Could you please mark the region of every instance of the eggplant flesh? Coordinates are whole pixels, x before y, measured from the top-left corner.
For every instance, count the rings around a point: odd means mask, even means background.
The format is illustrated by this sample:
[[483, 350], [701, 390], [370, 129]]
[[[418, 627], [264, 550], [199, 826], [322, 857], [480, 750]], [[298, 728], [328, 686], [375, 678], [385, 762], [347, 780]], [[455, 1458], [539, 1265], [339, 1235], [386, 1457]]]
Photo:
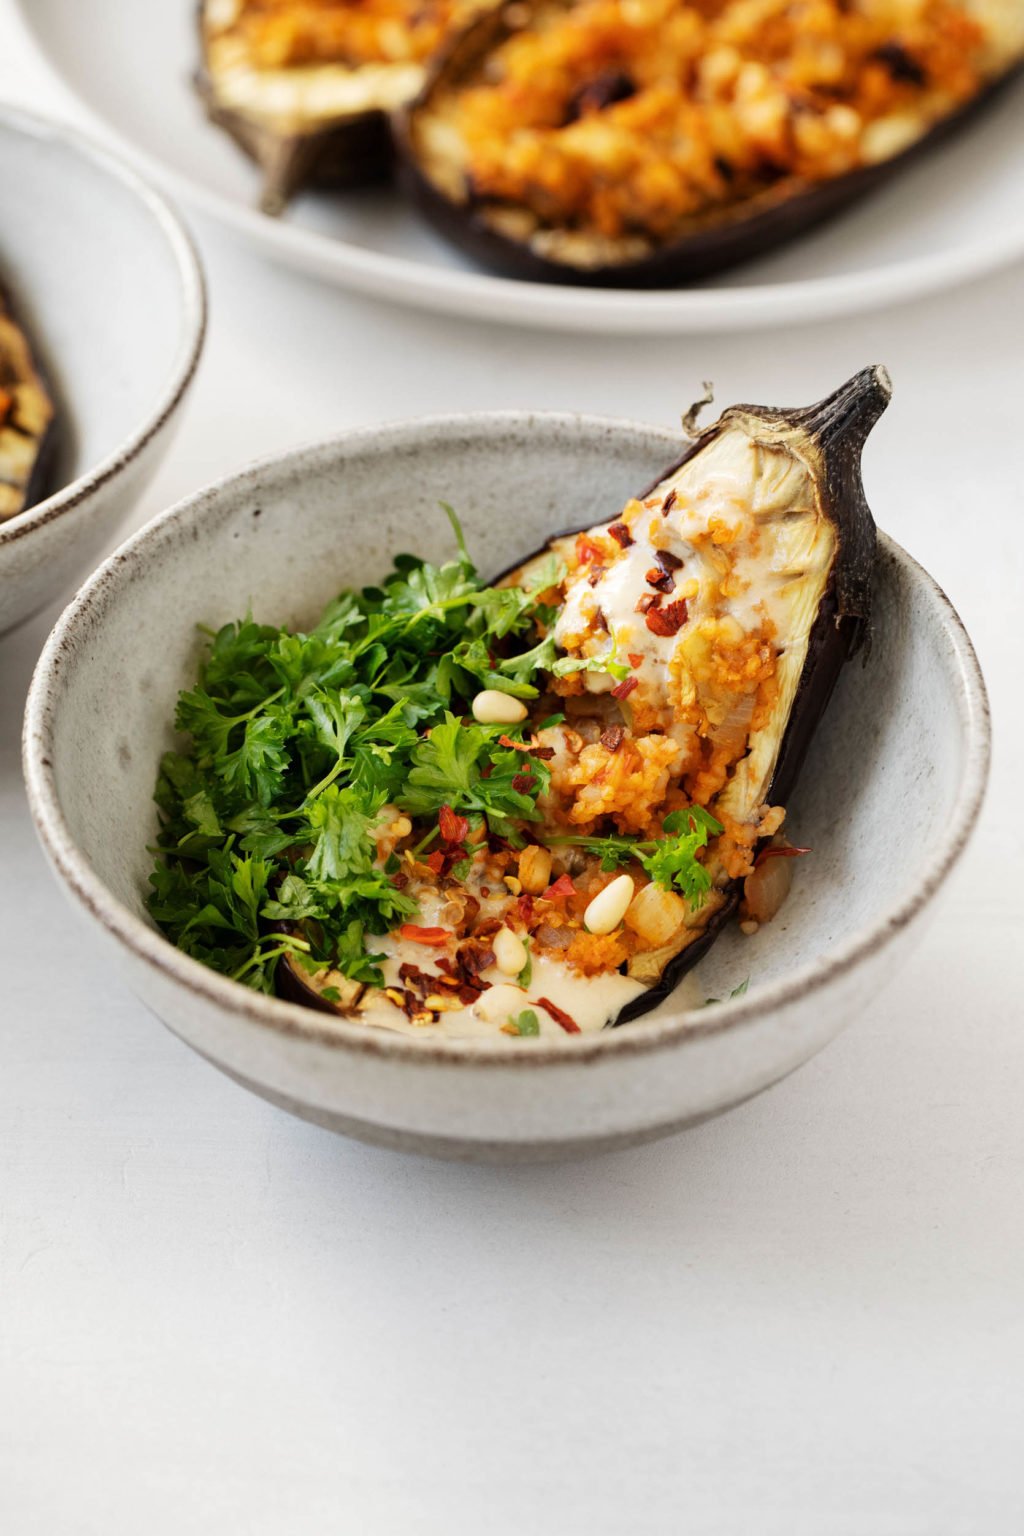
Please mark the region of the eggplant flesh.
[[[418, 98], [401, 113], [396, 127], [402, 182], [412, 198], [443, 235], [483, 265], [510, 276], [563, 283], [656, 288], [701, 280], [772, 250], [829, 219], [865, 196], [980, 110], [1024, 67], [1024, 12], [1011, 0], [963, 0], [962, 11], [982, 28], [987, 41], [979, 56], [977, 85], [967, 99], [950, 100], [947, 93], [919, 81], [918, 97], [867, 126], [859, 162], [837, 174], [809, 177], [796, 169], [772, 171], [770, 153], [765, 155], [766, 180], [731, 199], [720, 188], [704, 208], [681, 218], [671, 230], [654, 232], [636, 224], [612, 234], [580, 219], [562, 221], [535, 200], [532, 206], [480, 190], [471, 151], [460, 131], [457, 105], [462, 94], [500, 79], [500, 50], [509, 40], [574, 8], [575, 0], [511, 0], [468, 25], [436, 61]], [[607, 69], [594, 80], [579, 80], [575, 100], [593, 102], [595, 121], [633, 94], [632, 82]], [[878, 52], [905, 89], [916, 90], [913, 61], [895, 41]], [[791, 108], [794, 119], [814, 108], [795, 100]], [[597, 181], [622, 179], [622, 172], [604, 169]], [[562, 126], [572, 132], [578, 115], [574, 108]], [[723, 161], [726, 180], [734, 174]]]
[[[278, 215], [296, 192], [307, 187], [342, 188], [371, 184], [388, 178], [394, 160], [390, 115], [411, 100], [422, 87], [427, 69], [415, 28], [459, 24], [480, 9], [472, 0], [429, 0], [417, 9], [410, 4], [407, 24], [393, 21], [404, 46], [396, 49], [392, 35], [388, 55], [353, 63], [346, 47], [346, 25], [354, 8], [341, 2], [312, 6], [305, 0], [199, 0], [200, 60], [194, 83], [211, 121], [226, 131], [262, 171], [261, 207], [267, 214]], [[289, 53], [290, 41], [310, 36], [309, 56], [293, 63]]]
[[[492, 1036], [525, 1009], [534, 1011], [541, 1034], [595, 1030], [628, 1021], [658, 1005], [677, 987], [733, 916], [757, 853], [782, 827], [786, 802], [843, 665], [864, 641], [870, 614], [876, 530], [861, 481], [860, 453], [892, 390], [884, 368], [867, 368], [817, 406], [796, 411], [736, 405], [695, 438], [675, 465], [610, 521], [557, 537], [501, 579], [512, 584], [527, 582], [556, 555], [564, 568], [553, 632], [560, 658], [596, 665], [565, 670], [532, 707], [527, 730], [551, 757], [544, 825], [524, 827], [551, 856], [549, 879], [568, 873], [584, 889], [599, 889], [597, 854], [558, 837], [568, 827], [594, 836], [635, 833], [656, 837], [666, 811], [698, 804], [723, 824], [703, 854], [711, 887], [700, 904], [669, 894], [670, 932], [639, 935], [626, 959], [580, 969], [550, 926], [550, 898], [539, 895], [526, 920], [517, 905], [518, 889], [484, 863], [464, 880], [412, 872], [407, 890], [420, 901], [419, 930], [447, 936], [440, 951], [400, 931], [367, 942], [384, 953], [385, 989], [358, 986], [335, 971], [310, 972], [286, 960], [279, 975], [282, 994], [316, 1009], [414, 1035]], [[506, 922], [530, 938], [532, 974], [526, 983], [495, 968], [494, 936]], [[624, 689], [603, 663], [628, 656], [630, 684]], [[628, 753], [630, 765], [657, 763], [657, 775], [623, 776]], [[416, 842], [421, 834], [400, 826], [395, 812], [395, 835]], [[618, 934], [639, 933], [629, 909]], [[555, 708], [565, 712], [564, 723], [544, 726]], [[515, 871], [530, 885], [523, 854]], [[633, 860], [638, 896], [647, 888]]]
[[48, 492], [53, 458], [55, 408], [27, 335], [16, 320], [4, 292], [0, 288], [0, 523], [38, 503]]

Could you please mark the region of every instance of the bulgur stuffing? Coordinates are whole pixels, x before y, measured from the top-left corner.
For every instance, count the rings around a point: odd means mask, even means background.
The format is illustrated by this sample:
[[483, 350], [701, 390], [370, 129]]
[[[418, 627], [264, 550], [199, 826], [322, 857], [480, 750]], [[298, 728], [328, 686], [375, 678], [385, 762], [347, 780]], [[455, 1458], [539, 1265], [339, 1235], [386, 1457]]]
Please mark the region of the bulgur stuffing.
[[679, 230], [781, 185], [819, 183], [898, 153], [930, 126], [976, 96], [993, 68], [997, 25], [1020, 29], [992, 0], [575, 0], [545, 0], [523, 10], [524, 25], [495, 47], [475, 75], [435, 92], [421, 130], [439, 181], [451, 180], [443, 162], [454, 160], [474, 199], [529, 214], [541, 229], [574, 230], [608, 243], [642, 236], [657, 244]]

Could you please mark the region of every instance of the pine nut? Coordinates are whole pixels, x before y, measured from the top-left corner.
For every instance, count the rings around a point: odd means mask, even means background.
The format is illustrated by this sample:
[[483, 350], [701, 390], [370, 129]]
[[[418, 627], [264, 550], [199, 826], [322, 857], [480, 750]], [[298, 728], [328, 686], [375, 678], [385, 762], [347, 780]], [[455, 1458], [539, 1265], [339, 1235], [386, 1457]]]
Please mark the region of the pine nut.
[[652, 883], [643, 887], [635, 896], [625, 916], [625, 925], [647, 943], [657, 946], [666, 944], [684, 923], [688, 914], [687, 903], [678, 895]]
[[486, 689], [475, 695], [472, 704], [472, 713], [477, 722], [485, 724], [518, 724], [526, 718], [528, 712], [524, 703], [510, 695], [498, 690]]
[[486, 1022], [502, 1022], [518, 1014], [528, 1001], [527, 993], [522, 989], [509, 984], [500, 984], [491, 987], [481, 995], [475, 1004], [474, 1009], [478, 1016]]
[[584, 926], [594, 935], [606, 935], [611, 933], [620, 925], [633, 898], [634, 882], [629, 875], [623, 874], [611, 881], [589, 904], [584, 914]]
[[518, 876], [523, 890], [532, 895], [538, 895], [547, 889], [551, 881], [552, 865], [552, 856], [548, 849], [535, 845], [529, 845], [521, 852], [518, 870]]
[[527, 963], [528, 955], [525, 946], [519, 937], [508, 928], [503, 926], [492, 938], [491, 945], [498, 969], [507, 975], [514, 976], [518, 975]]

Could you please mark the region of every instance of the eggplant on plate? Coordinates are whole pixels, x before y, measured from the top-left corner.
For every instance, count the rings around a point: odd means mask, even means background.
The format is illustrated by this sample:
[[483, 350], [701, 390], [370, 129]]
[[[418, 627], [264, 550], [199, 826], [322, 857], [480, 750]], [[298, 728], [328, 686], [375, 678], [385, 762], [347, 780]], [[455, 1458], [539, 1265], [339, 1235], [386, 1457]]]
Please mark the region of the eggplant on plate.
[[55, 409], [28, 336], [15, 317], [4, 291], [0, 287], [0, 522], [25, 510], [46, 496], [53, 454]]
[[245, 620], [216, 633], [196, 687], [180, 697], [176, 725], [190, 737], [187, 750], [165, 756], [158, 785], [162, 855], [151, 877], [150, 911], [169, 937], [197, 958], [247, 983], [365, 1024], [423, 1037], [571, 1034], [622, 1023], [662, 1001], [737, 912], [748, 928], [771, 919], [786, 893], [795, 850], [784, 836], [787, 799], [843, 664], [861, 643], [869, 618], [876, 529], [861, 486], [860, 451], [891, 393], [884, 369], [869, 368], [817, 406], [797, 411], [735, 406], [693, 440], [673, 468], [605, 522], [556, 538], [491, 586], [477, 576], [457, 526], [459, 556], [441, 567], [404, 555], [381, 586], [341, 596], [308, 636]]
[[512, 0], [469, 25], [437, 62], [423, 91], [404, 115], [399, 135], [406, 184], [437, 228], [485, 264], [524, 278], [657, 287], [699, 279], [763, 253], [827, 218], [881, 182], [985, 101], [1024, 62], [1024, 7], [1013, 0], [624, 0]]
[[306, 186], [352, 186], [380, 180], [389, 173], [393, 154], [388, 116], [415, 95], [423, 84], [426, 63], [452, 31], [480, 10], [481, 0], [199, 0], [201, 62], [195, 83], [212, 121], [224, 128], [260, 167], [265, 177], [261, 204], [265, 212], [279, 213], [296, 190]]

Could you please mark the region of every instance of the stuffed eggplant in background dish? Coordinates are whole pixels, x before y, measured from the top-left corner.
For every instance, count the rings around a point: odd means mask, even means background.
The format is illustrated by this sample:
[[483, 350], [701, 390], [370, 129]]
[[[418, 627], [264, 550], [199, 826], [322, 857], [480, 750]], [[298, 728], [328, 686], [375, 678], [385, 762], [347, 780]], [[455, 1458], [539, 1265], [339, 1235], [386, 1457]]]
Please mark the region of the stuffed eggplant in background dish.
[[54, 405], [36, 359], [31, 341], [19, 323], [4, 292], [0, 286], [0, 523], [32, 506], [46, 495], [53, 454]]
[[786, 809], [804, 755], [844, 663], [863, 641], [869, 616], [876, 533], [859, 474], [862, 445], [891, 395], [885, 370], [870, 368], [809, 410], [733, 407], [689, 444], [677, 464], [608, 520], [558, 537], [490, 586], [474, 570], [453, 513], [458, 555], [440, 567], [402, 554], [382, 585], [339, 597], [308, 635], [242, 620], [213, 633], [197, 686], [180, 696], [176, 722], [189, 744], [164, 758], [156, 794], [162, 822], [149, 909], [166, 934], [191, 955], [242, 982], [368, 1025], [426, 1037], [577, 1034], [624, 1022], [661, 1002], [736, 915], [748, 930], [771, 919], [783, 901], [797, 849], [787, 840]]
[[264, 175], [262, 206], [271, 214], [280, 211], [294, 191], [305, 186], [362, 185], [387, 175], [392, 159], [389, 114], [412, 99], [424, 83], [426, 64], [452, 32], [481, 10], [481, 0], [201, 0], [199, 11], [201, 64], [196, 83], [212, 120], [224, 127], [260, 166]]
[[698, 279], [776, 246], [849, 204], [986, 99], [1020, 67], [1024, 53], [1024, 6], [1013, 0], [551, 0], [513, 0], [470, 24], [437, 64], [401, 130], [406, 182], [437, 228], [485, 264], [521, 277], [655, 287]]

